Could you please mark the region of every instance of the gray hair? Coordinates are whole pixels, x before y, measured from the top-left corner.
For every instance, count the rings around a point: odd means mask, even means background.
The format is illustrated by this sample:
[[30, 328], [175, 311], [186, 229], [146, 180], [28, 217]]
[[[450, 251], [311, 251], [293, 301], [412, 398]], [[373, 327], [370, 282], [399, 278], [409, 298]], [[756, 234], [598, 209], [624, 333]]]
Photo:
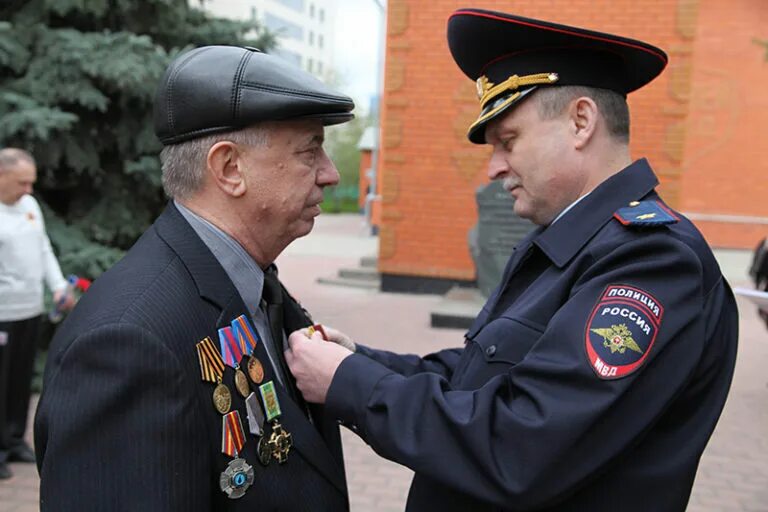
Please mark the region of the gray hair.
[[23, 161], [35, 166], [36, 164], [34, 157], [28, 152], [22, 149], [16, 148], [5, 148], [0, 150], [0, 173], [14, 167]]
[[629, 143], [629, 130], [630, 126], [629, 109], [625, 97], [618, 93], [611, 90], [584, 86], [559, 86], [555, 87], [541, 87], [535, 93], [538, 104], [538, 113], [542, 119], [552, 119], [560, 115], [572, 100], [584, 96], [591, 98], [595, 103], [606, 122], [608, 132], [616, 139], [625, 143]]
[[266, 122], [243, 129], [213, 134], [201, 137], [164, 147], [159, 155], [162, 167], [162, 182], [165, 193], [169, 198], [184, 199], [188, 198], [200, 189], [204, 179], [207, 163], [207, 156], [210, 148], [218, 142], [229, 141], [238, 144], [264, 148], [269, 143], [269, 129]]

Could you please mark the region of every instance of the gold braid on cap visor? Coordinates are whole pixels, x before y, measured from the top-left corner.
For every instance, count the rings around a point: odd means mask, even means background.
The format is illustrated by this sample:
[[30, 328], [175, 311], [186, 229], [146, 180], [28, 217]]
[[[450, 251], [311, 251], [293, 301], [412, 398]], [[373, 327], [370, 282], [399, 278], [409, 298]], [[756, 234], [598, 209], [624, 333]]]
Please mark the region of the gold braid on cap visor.
[[558, 74], [551, 72], [520, 76], [513, 75], [503, 82], [497, 85], [489, 81], [486, 76], [482, 76], [476, 80], [478, 98], [480, 99], [481, 112], [492, 99], [507, 91], [517, 91], [506, 97], [501, 101], [494, 105], [492, 109], [481, 116], [470, 126], [469, 131], [482, 122], [491, 117], [517, 99], [521, 93], [518, 88], [532, 85], [551, 84], [557, 81], [559, 78]]

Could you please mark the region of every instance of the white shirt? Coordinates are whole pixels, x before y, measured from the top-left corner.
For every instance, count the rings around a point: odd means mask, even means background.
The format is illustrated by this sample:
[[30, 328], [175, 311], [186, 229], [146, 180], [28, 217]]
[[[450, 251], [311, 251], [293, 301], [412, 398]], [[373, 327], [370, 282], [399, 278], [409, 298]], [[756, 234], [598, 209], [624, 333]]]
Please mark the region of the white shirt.
[[52, 250], [45, 228], [43, 216], [36, 200], [31, 195], [25, 195], [16, 203], [10, 206], [0, 202], [0, 321], [18, 321], [38, 316], [44, 311], [43, 280], [51, 291], [65, 290], [67, 283]]

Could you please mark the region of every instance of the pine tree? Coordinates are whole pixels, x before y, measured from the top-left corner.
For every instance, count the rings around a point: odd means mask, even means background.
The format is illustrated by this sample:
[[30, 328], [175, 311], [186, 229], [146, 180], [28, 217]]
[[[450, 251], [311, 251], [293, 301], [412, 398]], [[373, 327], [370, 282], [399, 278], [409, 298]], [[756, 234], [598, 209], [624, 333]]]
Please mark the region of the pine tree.
[[65, 272], [93, 278], [112, 265], [162, 211], [166, 202], [160, 183], [159, 144], [152, 129], [152, 105], [156, 84], [170, 60], [179, 53], [205, 44], [235, 44], [256, 46], [266, 51], [275, 46], [275, 36], [254, 23], [212, 18], [182, 0], [5, 0], [0, 12], [0, 146], [22, 147], [34, 154], [38, 164], [37, 195], [45, 214], [48, 231]]

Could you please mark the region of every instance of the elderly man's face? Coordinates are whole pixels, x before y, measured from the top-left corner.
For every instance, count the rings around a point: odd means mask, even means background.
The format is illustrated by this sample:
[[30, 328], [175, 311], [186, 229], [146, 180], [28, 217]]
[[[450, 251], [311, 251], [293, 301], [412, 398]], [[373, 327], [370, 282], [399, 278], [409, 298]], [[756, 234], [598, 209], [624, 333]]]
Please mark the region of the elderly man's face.
[[537, 98], [534, 96], [523, 101], [508, 113], [490, 122], [486, 128], [486, 140], [494, 148], [487, 175], [492, 179], [503, 179], [504, 188], [515, 198], [514, 213], [539, 225], [549, 224], [561, 211], [578, 198], [584, 184], [585, 177], [580, 169], [578, 156], [574, 150], [567, 111], [553, 119], [541, 119], [538, 110]]
[[0, 202], [9, 205], [15, 205], [24, 195], [32, 193], [34, 183], [36, 182], [36, 167], [30, 162], [23, 160], [19, 160], [16, 164], [6, 169], [0, 170]]
[[314, 219], [321, 211], [319, 204], [323, 201], [323, 188], [339, 183], [339, 173], [323, 149], [324, 129], [321, 121], [304, 120], [272, 123], [267, 147], [250, 148], [247, 154], [248, 167], [247, 180], [249, 193], [254, 192], [247, 204], [256, 209], [253, 216], [266, 220], [266, 225], [279, 237], [286, 237], [290, 240], [306, 235], [312, 230]]

